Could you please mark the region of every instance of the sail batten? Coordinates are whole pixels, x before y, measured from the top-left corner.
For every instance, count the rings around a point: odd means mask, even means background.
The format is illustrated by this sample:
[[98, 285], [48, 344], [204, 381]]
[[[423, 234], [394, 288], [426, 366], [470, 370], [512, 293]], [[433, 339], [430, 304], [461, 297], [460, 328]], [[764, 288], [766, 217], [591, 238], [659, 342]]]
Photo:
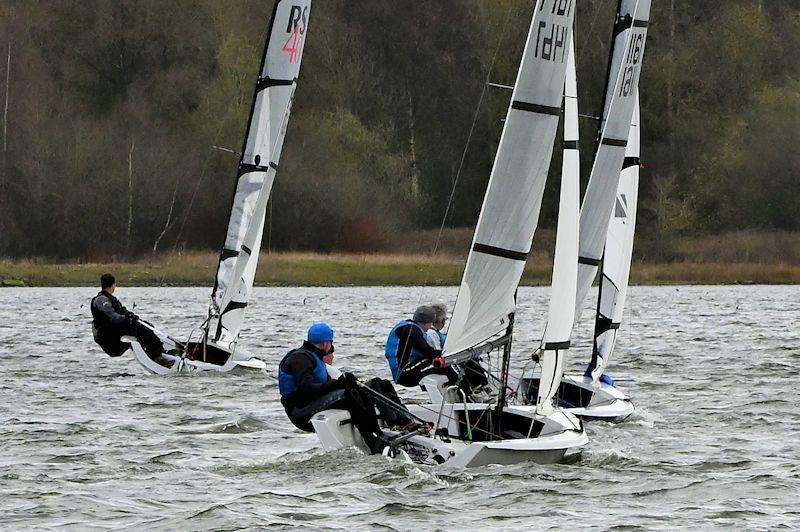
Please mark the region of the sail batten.
[[253, 101], [238, 168], [236, 185], [225, 240], [220, 255], [211, 302], [211, 311], [214, 340], [222, 344], [230, 344], [236, 340], [252, 290], [262, 240], [267, 204], [278, 167], [300, 68], [308, 25], [311, 0], [276, 0], [254, 91]]
[[450, 323], [444, 357], [463, 352], [506, 333], [515, 307], [514, 294], [521, 278], [537, 224], [561, 108], [568, 47], [571, 37], [575, 3], [561, 0], [539, 0], [535, 8], [506, 119]]
[[561, 107], [550, 106], [514, 100], [510, 109], [547, 115], [558, 116], [561, 114]]
[[523, 252], [477, 243], [475, 243], [471, 249], [475, 252], [481, 253], [512, 260], [522, 261], [526, 261], [530, 251]]

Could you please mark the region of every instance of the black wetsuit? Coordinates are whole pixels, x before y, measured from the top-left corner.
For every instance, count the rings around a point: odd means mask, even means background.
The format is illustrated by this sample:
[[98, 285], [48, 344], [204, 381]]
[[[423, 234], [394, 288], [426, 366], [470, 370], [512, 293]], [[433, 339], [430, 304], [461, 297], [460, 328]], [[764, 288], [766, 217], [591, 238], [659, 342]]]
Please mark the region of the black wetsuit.
[[133, 336], [138, 340], [149, 357], [155, 359], [161, 356], [163, 351], [163, 344], [156, 334], [146, 327], [139, 324], [138, 319], [133, 313], [127, 310], [117, 298], [107, 291], [103, 290], [92, 299], [91, 306], [94, 339], [108, 355], [113, 357], [121, 356], [131, 345], [120, 341], [121, 337], [126, 335]]

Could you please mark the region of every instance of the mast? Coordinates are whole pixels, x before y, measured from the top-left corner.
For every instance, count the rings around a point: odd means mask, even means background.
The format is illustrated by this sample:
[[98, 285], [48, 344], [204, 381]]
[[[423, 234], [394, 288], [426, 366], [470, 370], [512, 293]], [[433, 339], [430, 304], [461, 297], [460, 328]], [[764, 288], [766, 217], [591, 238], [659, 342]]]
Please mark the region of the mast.
[[622, 317], [628, 285], [635, 231], [635, 221], [637, 209], [640, 160], [640, 112], [637, 92], [623, 167], [620, 178], [614, 209], [611, 215], [602, 263], [602, 270], [596, 315], [592, 357], [589, 367], [593, 381], [597, 381], [602, 374], [612, 355]]
[[497, 337], [506, 333], [500, 340], [510, 342], [509, 323], [515, 308], [514, 295], [522, 275], [537, 224], [561, 108], [569, 42], [571, 37], [575, 2], [571, 0], [538, 0], [536, 5], [506, 119], [451, 320], [444, 356], [449, 363], [471, 356], [490, 345], [498, 347]]
[[[507, 401], [508, 379], [510, 366], [512, 337], [515, 318], [515, 312], [508, 315], [508, 326], [506, 332], [508, 339], [503, 345], [503, 355], [501, 364], [500, 379], [500, 387], [497, 404], [495, 408], [495, 413], [494, 434], [497, 435], [498, 439], [502, 439], [503, 430], [502, 426], [503, 416], [503, 411], [506, 405]], [[516, 291], [514, 297], [516, 301]]]
[[602, 109], [600, 121], [599, 120], [595, 140], [594, 154], [596, 155], [599, 148], [606, 118], [606, 111], [610, 101], [610, 92], [607, 88], [613, 83], [612, 76], [612, 68], [614, 64], [614, 48], [617, 36], [624, 30], [623, 21], [621, 17], [623, 0], [617, 0], [617, 4], [614, 23], [612, 30], [611, 45], [611, 49], [608, 56], [605, 84], [606, 90], [603, 94], [601, 109]]
[[542, 343], [542, 352], [539, 358], [542, 369], [537, 398], [537, 413], [546, 415], [553, 411], [553, 399], [559, 387], [563, 371], [566, 353], [570, 346], [572, 327], [574, 321], [577, 274], [579, 208], [580, 203], [579, 119], [577, 93], [577, 81], [574, 40], [571, 40], [564, 91], [564, 131], [562, 168], [557, 230], [548, 318]]
[[583, 305], [601, 260], [610, 216], [613, 206], [626, 151], [630, 126], [643, 58], [650, 8], [650, 0], [620, 0], [614, 30], [615, 35], [611, 53], [611, 59], [600, 135], [593, 165], [580, 214], [579, 249], [577, 291], [575, 303], [575, 323], [579, 320]]
[[277, 0], [274, 7], [262, 58], [237, 172], [236, 183], [224, 244], [220, 254], [209, 311], [214, 342], [231, 345], [236, 340], [252, 290], [262, 239], [267, 203], [278, 167], [304, 48], [312, 0]]

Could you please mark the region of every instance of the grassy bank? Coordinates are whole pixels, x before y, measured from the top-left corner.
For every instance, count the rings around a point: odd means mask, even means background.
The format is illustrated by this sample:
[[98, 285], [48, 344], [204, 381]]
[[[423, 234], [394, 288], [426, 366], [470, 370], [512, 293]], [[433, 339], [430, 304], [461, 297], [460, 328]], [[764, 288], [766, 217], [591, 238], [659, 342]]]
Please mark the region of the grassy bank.
[[[451, 256], [399, 255], [374, 254], [362, 255], [295, 253], [262, 254], [256, 285], [322, 286], [373, 285], [458, 285], [463, 268], [463, 259]], [[55, 263], [36, 260], [0, 261], [0, 282], [7, 286], [96, 286], [100, 274], [106, 271], [114, 272], [121, 284], [129, 286], [211, 286], [218, 256], [211, 252], [192, 252], [130, 262], [88, 263]], [[684, 261], [657, 263], [636, 261], [632, 268], [632, 283], [637, 284], [800, 284], [800, 265], [780, 262], [763, 264], [746, 262], [692, 262]], [[550, 282], [550, 259], [544, 255], [529, 262], [523, 277], [523, 285], [544, 285]]]

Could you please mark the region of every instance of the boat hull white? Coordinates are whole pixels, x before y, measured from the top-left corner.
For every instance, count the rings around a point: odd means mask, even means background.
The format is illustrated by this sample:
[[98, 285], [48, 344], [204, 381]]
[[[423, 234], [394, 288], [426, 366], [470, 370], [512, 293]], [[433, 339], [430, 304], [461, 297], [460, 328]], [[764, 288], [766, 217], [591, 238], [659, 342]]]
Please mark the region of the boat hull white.
[[[618, 388], [602, 382], [594, 382], [591, 378], [578, 375], [563, 375], [557, 396], [561, 408], [587, 421], [620, 422], [631, 416], [635, 411], [635, 407], [628, 395]], [[526, 390], [525, 395], [529, 397], [533, 390], [538, 389], [539, 379], [539, 374], [527, 374], [522, 378], [521, 389]]]
[[[448, 436], [443, 437], [426, 434], [411, 435], [395, 448], [391, 448], [386, 454], [403, 458], [417, 463], [447, 468], [465, 468], [489, 465], [511, 465], [526, 462], [533, 462], [541, 464], [553, 464], [562, 461], [567, 453], [573, 454], [589, 442], [581, 423], [574, 416], [558, 411], [542, 423], [542, 431], [552, 431], [535, 437], [482, 441], [472, 441], [461, 439], [458, 434], [448, 430]], [[351, 421], [347, 410], [332, 409], [323, 411], [313, 416], [311, 422], [324, 450], [329, 451], [350, 447], [356, 447], [367, 453], [368, 448]], [[410, 412], [434, 424], [441, 404], [435, 408], [430, 405], [408, 405]], [[508, 407], [503, 411], [510, 416], [527, 417], [533, 423], [535, 410], [525, 407]], [[457, 417], [459, 409], [463, 418], [463, 405], [445, 404], [442, 418], [447, 422], [443, 426], [449, 425], [448, 416]], [[487, 405], [474, 403], [467, 405], [471, 415], [487, 410]], [[385, 433], [391, 437], [403, 437], [400, 433], [389, 430]], [[477, 438], [481, 437], [479, 428], [475, 427], [473, 435]], [[569, 428], [557, 430], [566, 423]]]
[[349, 411], [338, 409], [329, 409], [316, 414], [311, 418], [311, 423], [318, 437], [323, 448], [326, 452], [349, 447], [355, 447], [365, 452], [370, 453], [369, 449], [358, 431], [351, 421]]
[[[197, 372], [212, 372], [227, 373], [241, 368], [246, 370], [266, 372], [265, 362], [238, 349], [232, 354], [226, 349], [219, 346], [212, 346], [217, 353], [223, 353], [224, 363], [218, 364], [208, 362], [187, 357], [185, 353], [180, 356], [164, 354], [162, 358], [174, 361], [171, 367], [160, 364], [148, 356], [141, 345], [134, 337], [123, 337], [123, 341], [129, 342], [135, 358], [149, 373], [160, 375], [166, 375]], [[179, 346], [175, 342], [165, 335], [159, 334], [166, 351], [179, 350]]]

